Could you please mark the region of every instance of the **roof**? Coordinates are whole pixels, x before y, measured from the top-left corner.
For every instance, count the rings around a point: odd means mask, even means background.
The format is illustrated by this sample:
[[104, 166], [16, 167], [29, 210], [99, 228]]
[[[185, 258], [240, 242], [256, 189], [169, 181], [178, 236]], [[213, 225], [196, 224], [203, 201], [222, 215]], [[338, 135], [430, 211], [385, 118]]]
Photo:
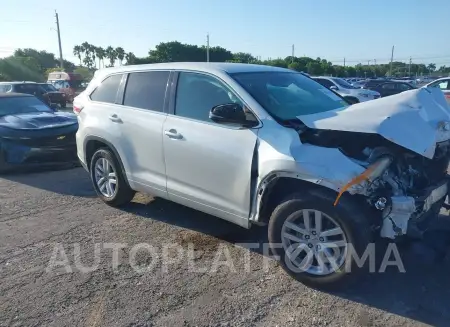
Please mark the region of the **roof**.
[[288, 72], [292, 72], [292, 70], [272, 66], [251, 64], [235, 63], [197, 62], [174, 62], [172, 63], [162, 63], [154, 64], [134, 65], [106, 68], [100, 70], [101, 74], [107, 74], [115, 72], [130, 71], [151, 70], [155, 69], [156, 70], [164, 69], [171, 70], [175, 69], [184, 70], [189, 70], [215, 73], [220, 72], [233, 73], [256, 72], [267, 72], [271, 71]]
[[11, 93], [0, 93], [0, 98], [19, 97], [34, 97], [34, 96], [29, 94], [19, 93], [9, 92]]

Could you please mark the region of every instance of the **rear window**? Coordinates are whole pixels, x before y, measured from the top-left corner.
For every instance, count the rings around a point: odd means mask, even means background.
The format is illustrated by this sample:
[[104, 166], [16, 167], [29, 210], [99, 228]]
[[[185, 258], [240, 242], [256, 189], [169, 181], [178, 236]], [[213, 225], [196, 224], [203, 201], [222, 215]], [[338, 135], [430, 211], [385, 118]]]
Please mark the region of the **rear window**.
[[117, 94], [122, 77], [122, 74], [118, 74], [116, 75], [112, 75], [108, 77], [92, 92], [90, 96], [91, 100], [100, 102], [111, 103], [115, 103]]
[[164, 110], [164, 102], [166, 89], [169, 76], [169, 71], [150, 71], [148, 72], [144, 72], [130, 73], [127, 82], [124, 99], [124, 105], [127, 106], [161, 112]]

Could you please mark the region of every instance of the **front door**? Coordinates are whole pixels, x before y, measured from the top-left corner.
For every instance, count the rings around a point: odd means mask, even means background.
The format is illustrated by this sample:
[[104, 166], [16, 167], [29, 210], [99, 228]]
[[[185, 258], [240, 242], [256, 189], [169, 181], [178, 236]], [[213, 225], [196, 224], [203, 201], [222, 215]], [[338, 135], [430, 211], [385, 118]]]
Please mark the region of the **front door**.
[[[163, 131], [163, 140], [166, 168], [168, 193], [171, 200], [237, 223], [244, 225], [249, 215], [250, 203], [251, 171], [257, 137], [257, 129], [251, 129], [214, 123], [209, 118], [210, 109], [217, 105], [229, 103], [242, 103], [230, 88], [213, 76], [199, 73], [181, 72], [178, 79], [176, 99], [174, 109], [174, 114], [169, 114], [164, 124]], [[250, 113], [252, 119], [257, 119]]]

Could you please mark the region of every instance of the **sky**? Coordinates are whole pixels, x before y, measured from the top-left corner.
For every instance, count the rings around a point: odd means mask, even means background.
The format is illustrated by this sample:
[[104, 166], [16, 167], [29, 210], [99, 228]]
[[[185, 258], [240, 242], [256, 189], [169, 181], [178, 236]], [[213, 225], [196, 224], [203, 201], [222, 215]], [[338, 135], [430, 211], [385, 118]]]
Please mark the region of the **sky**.
[[0, 19], [0, 57], [11, 55], [16, 48], [33, 48], [58, 54], [58, 46], [55, 19], [55, 10], [59, 13], [63, 57], [76, 63], [78, 59], [73, 55], [73, 47], [86, 41], [97, 46], [120, 46], [138, 56], [148, 56], [148, 51], [161, 42], [175, 41], [200, 45], [206, 44], [206, 36], [209, 32], [211, 46], [221, 46], [235, 52], [248, 52], [263, 59], [291, 56], [293, 44], [296, 56], [320, 57], [341, 65], [345, 57], [347, 65], [370, 62], [387, 63], [390, 59], [392, 46], [395, 45], [394, 60], [408, 62], [411, 56], [414, 63], [435, 63], [437, 67], [444, 65], [450, 66], [449, 18], [450, 14], [450, 0], [278, 0], [104, 0], [27, 0], [13, 1], [1, 0]]

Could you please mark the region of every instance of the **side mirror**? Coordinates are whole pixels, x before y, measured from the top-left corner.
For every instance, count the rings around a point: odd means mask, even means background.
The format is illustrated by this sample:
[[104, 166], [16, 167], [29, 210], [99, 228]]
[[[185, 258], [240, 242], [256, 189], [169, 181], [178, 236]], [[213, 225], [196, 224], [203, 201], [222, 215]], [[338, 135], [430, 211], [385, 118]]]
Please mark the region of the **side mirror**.
[[332, 86], [330, 86], [330, 90], [336, 91], [339, 89], [334, 85]]
[[233, 124], [246, 125], [247, 122], [243, 107], [240, 104], [230, 103], [228, 104], [218, 105], [212, 108], [210, 112], [209, 117], [213, 122], [225, 124], [226, 123]]

